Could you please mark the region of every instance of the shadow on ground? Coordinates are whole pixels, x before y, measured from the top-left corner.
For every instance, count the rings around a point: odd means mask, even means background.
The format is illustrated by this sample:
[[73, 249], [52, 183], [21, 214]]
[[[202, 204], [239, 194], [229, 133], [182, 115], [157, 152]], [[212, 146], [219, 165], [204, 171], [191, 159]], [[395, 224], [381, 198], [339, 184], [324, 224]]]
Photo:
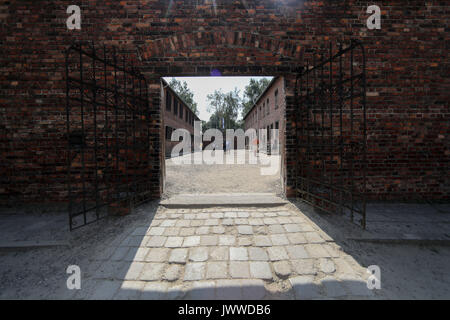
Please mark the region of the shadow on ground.
[[324, 237], [331, 239], [346, 253], [352, 257], [359, 265], [365, 268], [371, 265], [379, 265], [381, 272], [381, 293], [388, 299], [450, 299], [450, 274], [448, 270], [450, 259], [450, 247], [447, 241], [436, 241], [432, 239], [446, 239], [450, 234], [450, 214], [446, 214], [444, 208], [448, 208], [448, 204], [442, 206], [440, 212], [427, 205], [380, 203], [369, 204], [367, 211], [367, 231], [363, 230], [360, 226], [350, 222], [348, 217], [337, 214], [330, 214], [314, 208], [300, 201], [290, 202], [303, 213], [324, 233]]

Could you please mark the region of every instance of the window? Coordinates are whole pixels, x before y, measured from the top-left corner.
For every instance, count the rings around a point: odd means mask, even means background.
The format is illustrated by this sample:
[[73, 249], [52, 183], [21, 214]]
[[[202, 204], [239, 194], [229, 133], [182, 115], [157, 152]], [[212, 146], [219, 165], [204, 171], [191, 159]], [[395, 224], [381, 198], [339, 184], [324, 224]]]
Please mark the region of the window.
[[267, 116], [270, 112], [269, 98], [267, 98], [266, 109], [267, 107]]
[[185, 120], [188, 124], [189, 120], [189, 112], [190, 111], [186, 110], [185, 116]]
[[279, 105], [278, 107], [278, 90], [279, 89], [275, 90], [274, 96], [275, 100], [275, 109], [278, 109]]
[[264, 101], [262, 111], [263, 111], [262, 114], [262, 118], [264, 118], [264, 116], [266, 113], [266, 106]]
[[172, 134], [173, 128], [172, 128], [168, 126], [165, 127], [165, 132], [166, 140], [171, 140], [171, 136]]
[[166, 109], [167, 111], [171, 111], [171, 104], [172, 100], [171, 97], [172, 99], [170, 92], [168, 91], [166, 91]]
[[275, 123], [275, 129], [279, 129], [279, 123], [277, 120]]
[[183, 104], [180, 103], [179, 106], [179, 116], [182, 120], [183, 116]]
[[261, 111], [262, 107], [260, 105], [259, 110], [259, 119], [261, 119]]
[[174, 109], [173, 111], [176, 116], [178, 113], [178, 101], [175, 97], [174, 99], [174, 104], [173, 102]]

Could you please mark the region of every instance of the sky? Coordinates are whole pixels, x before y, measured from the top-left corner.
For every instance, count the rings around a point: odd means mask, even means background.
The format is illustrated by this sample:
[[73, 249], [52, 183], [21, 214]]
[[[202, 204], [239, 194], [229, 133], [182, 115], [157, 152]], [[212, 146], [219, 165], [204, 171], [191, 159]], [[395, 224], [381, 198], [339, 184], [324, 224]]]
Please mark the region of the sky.
[[[223, 77], [175, 77], [177, 80], [186, 82], [189, 88], [194, 94], [194, 101], [197, 102], [199, 113], [198, 117], [202, 120], [208, 121], [211, 114], [207, 112], [207, 95], [212, 93], [216, 90], [222, 89], [224, 93], [231, 91], [236, 87], [239, 91], [241, 97], [242, 99], [245, 86], [249, 83], [251, 78], [258, 79], [265, 78], [272, 79], [272, 77]], [[169, 83], [172, 78], [170, 77], [163, 78]], [[239, 120], [242, 116], [239, 112]]]

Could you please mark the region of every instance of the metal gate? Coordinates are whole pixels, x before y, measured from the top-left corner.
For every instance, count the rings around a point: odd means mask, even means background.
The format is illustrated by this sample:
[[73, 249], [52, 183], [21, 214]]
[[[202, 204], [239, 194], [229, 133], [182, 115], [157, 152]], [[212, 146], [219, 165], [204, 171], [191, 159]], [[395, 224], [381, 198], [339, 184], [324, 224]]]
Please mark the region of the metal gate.
[[312, 65], [306, 64], [297, 77], [295, 95], [297, 109], [296, 113], [297, 155], [300, 160], [296, 168], [296, 188], [298, 196], [304, 201], [327, 212], [339, 212], [349, 216], [352, 221], [357, 220], [364, 229], [366, 225], [366, 104], [366, 69], [364, 48], [361, 42], [354, 40], [346, 49], [339, 45], [337, 52], [333, 52], [332, 43], [320, 52], [313, 53]]
[[149, 117], [148, 90], [146, 80], [133, 66], [126, 56], [117, 56], [115, 48], [97, 50], [93, 44], [79, 44], [71, 45], [66, 54], [66, 112], [67, 134], [67, 176], [70, 231], [101, 219], [110, 213], [123, 214], [130, 210], [132, 206], [148, 199], [150, 170], [149, 157]]

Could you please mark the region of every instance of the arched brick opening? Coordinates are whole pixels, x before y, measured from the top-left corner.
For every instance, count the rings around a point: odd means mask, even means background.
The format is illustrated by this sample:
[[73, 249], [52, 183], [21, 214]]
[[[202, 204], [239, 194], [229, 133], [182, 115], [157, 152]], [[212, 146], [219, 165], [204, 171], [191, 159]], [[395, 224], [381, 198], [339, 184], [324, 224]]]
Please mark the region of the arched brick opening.
[[164, 177], [163, 128], [160, 104], [160, 78], [166, 76], [210, 76], [214, 72], [219, 71], [222, 76], [282, 76], [285, 82], [286, 104], [284, 119], [286, 125], [283, 150], [281, 150], [282, 163], [281, 174], [283, 189], [287, 197], [295, 195], [294, 186], [295, 157], [294, 142], [294, 94], [295, 78], [299, 68], [302, 64], [303, 48], [297, 41], [287, 40], [281, 40], [259, 34], [235, 31], [216, 31], [214, 32], [202, 32], [188, 33], [149, 42], [137, 49], [141, 60], [140, 70], [147, 78], [149, 85], [149, 93], [151, 110], [153, 118], [151, 131], [153, 135], [153, 156], [160, 159], [158, 180], [154, 185], [160, 187], [154, 192], [162, 195]]

